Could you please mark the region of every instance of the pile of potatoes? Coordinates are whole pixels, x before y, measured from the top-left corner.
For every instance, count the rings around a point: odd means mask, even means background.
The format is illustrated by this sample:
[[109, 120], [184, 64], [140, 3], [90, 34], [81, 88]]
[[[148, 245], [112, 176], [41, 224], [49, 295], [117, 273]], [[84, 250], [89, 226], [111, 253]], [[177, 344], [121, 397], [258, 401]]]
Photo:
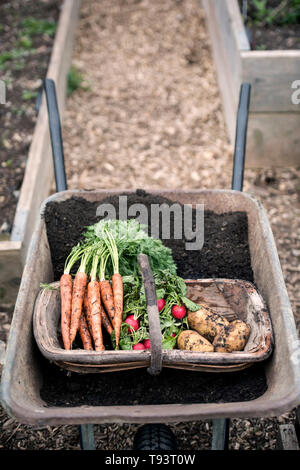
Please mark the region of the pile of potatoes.
[[190, 330], [185, 330], [180, 333], [177, 340], [178, 349], [185, 350], [203, 352], [223, 352], [242, 351], [246, 345], [250, 334], [251, 329], [248, 324], [240, 320], [235, 320], [230, 322], [224, 317], [211, 311], [205, 307], [201, 307], [198, 311], [193, 312], [189, 311], [187, 318]]

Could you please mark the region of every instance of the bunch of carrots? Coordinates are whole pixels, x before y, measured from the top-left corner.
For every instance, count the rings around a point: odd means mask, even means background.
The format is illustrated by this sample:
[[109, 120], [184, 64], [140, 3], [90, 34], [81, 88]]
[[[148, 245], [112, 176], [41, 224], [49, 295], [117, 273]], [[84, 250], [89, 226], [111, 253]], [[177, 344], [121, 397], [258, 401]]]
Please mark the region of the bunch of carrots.
[[[116, 347], [118, 349], [121, 329], [123, 309], [123, 281], [119, 271], [119, 256], [117, 246], [111, 233], [106, 229], [106, 237], [99, 241], [88, 244], [78, 245], [72, 250], [65, 263], [64, 272], [60, 279], [61, 307], [61, 329], [64, 348], [70, 350], [78, 332], [85, 350], [104, 351], [105, 347], [103, 343], [103, 326], [110, 336], [114, 335]], [[107, 261], [110, 257], [113, 268], [111, 281], [105, 277]], [[76, 262], [80, 263], [74, 279], [70, 273]]]

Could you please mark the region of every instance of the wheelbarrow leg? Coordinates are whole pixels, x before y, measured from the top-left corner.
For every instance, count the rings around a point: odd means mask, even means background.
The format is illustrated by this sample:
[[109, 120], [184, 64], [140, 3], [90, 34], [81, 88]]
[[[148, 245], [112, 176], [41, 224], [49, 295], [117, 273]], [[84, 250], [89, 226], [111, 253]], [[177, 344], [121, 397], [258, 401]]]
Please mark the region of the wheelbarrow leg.
[[80, 445], [82, 450], [96, 450], [94, 436], [94, 425], [92, 424], [82, 424], [84, 425], [80, 425]]
[[232, 190], [243, 191], [244, 168], [245, 166], [246, 141], [247, 133], [248, 119], [250, 99], [251, 89], [251, 85], [248, 83], [244, 83], [241, 85], [236, 124], [236, 132], [234, 154], [233, 162], [232, 183]]
[[51, 79], [46, 78], [44, 82], [44, 88], [46, 96], [47, 105], [49, 122], [49, 127], [52, 150], [53, 163], [56, 186], [56, 191], [58, 192], [67, 190], [67, 182], [66, 178], [64, 156], [62, 136], [60, 117], [59, 112], [56, 93], [56, 89], [54, 81]]
[[213, 422], [213, 430], [212, 441], [211, 450], [228, 450], [229, 432], [229, 426], [230, 420], [226, 418], [227, 419], [215, 419], [211, 422]]
[[[243, 191], [243, 185], [245, 161], [246, 142], [249, 108], [251, 89], [251, 85], [248, 83], [243, 83], [240, 89], [240, 93], [236, 125], [236, 133], [234, 153], [232, 179], [232, 190]], [[229, 434], [229, 419], [213, 419], [213, 433], [211, 450], [225, 450], [228, 448]]]

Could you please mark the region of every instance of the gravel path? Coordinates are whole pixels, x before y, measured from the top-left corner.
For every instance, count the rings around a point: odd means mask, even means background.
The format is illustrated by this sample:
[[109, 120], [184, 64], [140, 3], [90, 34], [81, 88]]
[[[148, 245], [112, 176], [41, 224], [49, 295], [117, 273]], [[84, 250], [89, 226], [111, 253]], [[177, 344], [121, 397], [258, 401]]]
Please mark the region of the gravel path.
[[[232, 150], [227, 139], [215, 71], [202, 9], [199, 0], [118, 0], [112, 1], [83, 0], [73, 63], [84, 76], [84, 89], [78, 90], [69, 97], [63, 132], [68, 183], [70, 188], [179, 188], [230, 188], [232, 169]], [[272, 170], [246, 170], [244, 189], [258, 198], [266, 209], [272, 226], [297, 325], [300, 327], [300, 271], [299, 266], [300, 244], [300, 168], [288, 169]], [[47, 449], [79, 449], [78, 426], [66, 426], [38, 429], [18, 424], [3, 412], [0, 418], [2, 429], [0, 436], [0, 448]], [[275, 449], [278, 424], [292, 422], [295, 416], [293, 412], [276, 418], [262, 419], [232, 420], [230, 428], [230, 449]], [[211, 422], [172, 424], [181, 449], [210, 449]], [[137, 425], [95, 426], [96, 444], [103, 449], [130, 449]], [[7, 318], [5, 336], [9, 328], [9, 318]]]

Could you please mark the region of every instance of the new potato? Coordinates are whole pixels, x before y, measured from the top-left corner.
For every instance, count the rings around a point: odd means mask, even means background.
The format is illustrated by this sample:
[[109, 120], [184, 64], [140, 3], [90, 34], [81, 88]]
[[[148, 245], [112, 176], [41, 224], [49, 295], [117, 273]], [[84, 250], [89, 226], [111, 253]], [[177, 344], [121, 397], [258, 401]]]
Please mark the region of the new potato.
[[214, 338], [213, 344], [215, 352], [223, 352], [242, 351], [247, 343], [250, 333], [250, 326], [244, 322], [240, 320], [235, 320], [230, 323], [229, 326], [225, 326], [221, 332]]
[[202, 306], [198, 311], [193, 312], [189, 311], [187, 318], [190, 329], [197, 331], [201, 336], [212, 342], [216, 335], [220, 334], [223, 328], [224, 327], [229, 325], [228, 320], [220, 315], [213, 313], [209, 310]]
[[203, 352], [213, 352], [214, 348], [212, 344], [206, 339], [197, 332], [190, 330], [183, 330], [179, 335], [177, 339], [177, 344], [179, 349], [184, 350]]

